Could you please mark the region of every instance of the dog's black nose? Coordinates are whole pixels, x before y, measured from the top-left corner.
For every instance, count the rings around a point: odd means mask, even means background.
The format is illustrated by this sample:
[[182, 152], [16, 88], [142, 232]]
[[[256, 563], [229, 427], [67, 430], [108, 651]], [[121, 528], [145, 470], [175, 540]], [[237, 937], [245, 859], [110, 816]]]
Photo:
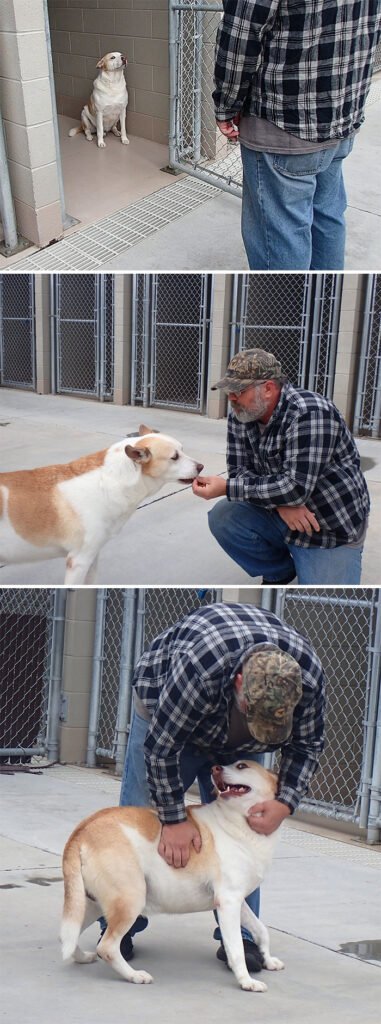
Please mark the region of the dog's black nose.
[[197, 471], [199, 474], [203, 470], [204, 466], [203, 464], [197, 464]]

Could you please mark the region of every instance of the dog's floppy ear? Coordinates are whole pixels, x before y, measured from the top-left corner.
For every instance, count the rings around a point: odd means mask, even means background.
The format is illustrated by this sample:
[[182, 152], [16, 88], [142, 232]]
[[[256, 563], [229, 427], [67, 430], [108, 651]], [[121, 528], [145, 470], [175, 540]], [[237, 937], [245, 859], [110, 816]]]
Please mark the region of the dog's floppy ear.
[[152, 454], [149, 448], [140, 443], [134, 446], [128, 444], [125, 448], [125, 453], [131, 460], [135, 462], [144, 463], [148, 462], [152, 458]]
[[161, 432], [160, 431], [154, 428], [149, 427], [144, 424], [140, 424], [138, 432], [140, 436], [143, 436], [147, 434], [157, 433]]
[[96, 66], [99, 69], [103, 68], [105, 66], [104, 63], [104, 58], [102, 57], [98, 62]]

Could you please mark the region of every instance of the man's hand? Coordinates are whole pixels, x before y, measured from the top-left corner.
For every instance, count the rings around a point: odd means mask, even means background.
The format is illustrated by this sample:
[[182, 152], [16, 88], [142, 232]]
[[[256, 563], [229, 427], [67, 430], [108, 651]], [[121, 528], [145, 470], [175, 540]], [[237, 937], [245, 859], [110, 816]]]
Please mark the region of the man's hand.
[[192, 844], [197, 853], [201, 851], [201, 837], [199, 831], [189, 820], [176, 824], [162, 826], [161, 836], [159, 846], [159, 853], [168, 864], [177, 868], [186, 866], [190, 856], [190, 851]]
[[259, 834], [266, 835], [270, 835], [278, 828], [285, 817], [289, 816], [291, 812], [289, 806], [275, 799], [261, 802], [256, 804], [251, 807], [248, 813], [247, 818], [250, 828]]
[[217, 497], [226, 495], [226, 481], [222, 478], [218, 476], [211, 476], [209, 477], [203, 476], [193, 480], [192, 489], [194, 494], [207, 500]]
[[320, 526], [314, 514], [304, 505], [300, 506], [279, 506], [276, 510], [281, 518], [287, 525], [291, 529], [311, 535], [313, 531], [320, 532]]
[[226, 121], [216, 121], [217, 126], [221, 133], [232, 142], [237, 142], [239, 137], [239, 127], [240, 116], [238, 113], [233, 119]]

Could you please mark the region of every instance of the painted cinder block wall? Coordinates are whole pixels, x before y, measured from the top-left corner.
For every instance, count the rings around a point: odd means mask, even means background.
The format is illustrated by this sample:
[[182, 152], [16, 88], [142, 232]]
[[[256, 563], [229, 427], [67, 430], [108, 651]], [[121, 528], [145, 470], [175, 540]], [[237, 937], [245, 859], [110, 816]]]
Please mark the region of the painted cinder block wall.
[[113, 50], [121, 51], [128, 57], [126, 76], [129, 99], [127, 118], [127, 132], [165, 145], [168, 141], [169, 76], [168, 61], [168, 0], [48, 0], [48, 5], [58, 112], [79, 120], [82, 107], [87, 100], [97, 73], [96, 64], [100, 57]]
[[48, 65], [43, 0], [0, 0], [0, 99], [3, 118], [8, 164], [18, 232], [36, 245], [46, 245], [53, 239], [61, 237], [63, 233], [56, 161], [56, 155]]

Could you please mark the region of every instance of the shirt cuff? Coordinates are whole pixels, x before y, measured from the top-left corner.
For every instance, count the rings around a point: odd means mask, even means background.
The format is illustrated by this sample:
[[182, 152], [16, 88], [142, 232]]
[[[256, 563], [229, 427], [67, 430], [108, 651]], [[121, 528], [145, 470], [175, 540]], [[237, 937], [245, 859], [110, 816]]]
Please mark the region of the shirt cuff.
[[281, 792], [275, 797], [278, 801], [285, 804], [290, 808], [291, 814], [296, 810], [302, 797], [294, 790], [289, 789], [286, 787], [282, 787]]
[[161, 824], [169, 825], [182, 823], [187, 820], [186, 810], [183, 804], [179, 805], [173, 805], [170, 807], [162, 807], [158, 808], [158, 813]]

